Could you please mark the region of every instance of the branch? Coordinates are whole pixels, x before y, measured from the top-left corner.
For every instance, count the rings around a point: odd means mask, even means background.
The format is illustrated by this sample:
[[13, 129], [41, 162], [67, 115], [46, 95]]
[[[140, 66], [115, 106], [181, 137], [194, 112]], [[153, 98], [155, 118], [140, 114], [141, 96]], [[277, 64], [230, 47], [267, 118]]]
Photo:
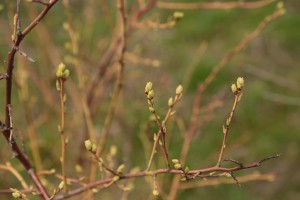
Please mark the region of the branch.
[[[6, 88], [5, 119], [5, 126], [9, 128], [12, 122], [10, 115], [12, 87], [12, 82], [14, 63], [15, 55], [19, 46], [22, 41], [26, 36], [46, 15], [53, 5], [59, 1], [57, 0], [50, 0], [49, 3], [33, 21], [21, 32], [20, 30], [19, 11], [19, 7], [20, 1], [17, 2], [17, 11], [15, 15], [14, 27], [14, 31], [12, 39], [14, 44], [8, 56], [7, 63], [7, 71], [6, 73], [8, 77], [6, 79]], [[16, 157], [22, 164], [25, 168], [33, 181], [37, 187], [43, 199], [49, 199], [48, 195], [44, 187], [39, 179], [27, 157], [23, 153], [18, 146], [14, 138], [15, 137], [11, 137], [11, 130], [3, 130], [2, 132], [7, 141], [11, 144], [11, 148]]]
[[261, 1], [249, 2], [244, 2], [240, 1], [236, 2], [209, 2], [191, 3], [171, 2], [165, 2], [159, 1], [156, 3], [156, 7], [159, 8], [163, 9], [182, 10], [187, 10], [206, 9], [215, 9], [224, 10], [236, 8], [251, 9], [262, 7], [266, 5], [276, 1], [277, 0], [259, 0]]
[[[183, 190], [190, 189], [194, 188], [199, 187], [213, 186], [221, 184], [231, 184], [236, 183], [236, 181], [223, 177], [225, 178], [212, 179], [204, 180], [206, 181], [200, 180], [196, 182], [188, 182], [180, 185], [180, 189]], [[274, 180], [275, 176], [273, 173], [261, 174], [257, 172], [254, 172], [254, 173], [238, 177], [239, 183], [241, 183], [253, 181], [268, 181], [270, 182]]]
[[[230, 174], [230, 173], [247, 169], [254, 168], [261, 166], [262, 163], [271, 159], [274, 159], [279, 157], [280, 155], [279, 154], [272, 156], [268, 157], [256, 162], [251, 163], [253, 164], [244, 165], [243, 167], [239, 166], [230, 168], [218, 167], [213, 167], [195, 170], [187, 171], [189, 172], [184, 172], [183, 170], [167, 169], [160, 169], [152, 171], [146, 171], [121, 175], [119, 176], [119, 180], [135, 178], [143, 177], [148, 176], [152, 176], [162, 174], [179, 174], [183, 175], [186, 174], [190, 176], [206, 174], [208, 175], [207, 177], [213, 176], [209, 174], [212, 174], [210, 173], [225, 172]], [[87, 184], [87, 185], [80, 188], [75, 189], [66, 194], [62, 195], [58, 195], [53, 199], [56, 200], [60, 200], [69, 198], [82, 193], [87, 190], [101, 186], [102, 186], [113, 181], [113, 176], [112, 178], [108, 178], [100, 180]]]

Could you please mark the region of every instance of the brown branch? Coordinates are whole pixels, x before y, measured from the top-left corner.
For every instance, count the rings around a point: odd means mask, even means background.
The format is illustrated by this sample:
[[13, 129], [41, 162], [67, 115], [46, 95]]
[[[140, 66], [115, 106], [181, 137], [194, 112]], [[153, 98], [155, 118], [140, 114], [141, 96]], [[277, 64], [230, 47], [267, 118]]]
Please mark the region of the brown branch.
[[230, 125], [234, 114], [240, 97], [241, 93], [241, 91], [237, 91], [235, 95], [235, 98], [231, 112], [228, 118], [227, 119], [226, 124], [223, 128], [223, 140], [221, 148], [219, 155], [219, 156], [216, 167], [217, 166], [220, 166], [221, 161], [223, 157], [224, 151], [226, 147], [227, 135], [228, 137], [229, 129]]
[[[199, 187], [213, 186], [221, 184], [233, 184], [237, 182], [233, 180], [228, 178], [224, 178], [218, 177], [220, 178], [214, 179], [200, 180], [196, 182], [188, 182], [180, 185], [179, 189], [183, 190], [190, 189], [194, 188]], [[261, 174], [257, 172], [254, 172], [254, 173], [242, 176], [237, 177], [239, 181], [239, 183], [243, 183], [253, 181], [270, 181], [268, 182], [274, 181], [275, 177], [275, 176], [273, 173]]]
[[[34, 193], [39, 194], [39, 191], [32, 189], [28, 188], [30, 189], [26, 189], [18, 190], [22, 193], [25, 194], [29, 193], [28, 194]], [[11, 194], [14, 192], [10, 189], [1, 189], [0, 192], [0, 194]]]
[[[216, 172], [223, 172], [230, 173], [242, 170], [254, 168], [261, 166], [262, 163], [271, 159], [279, 158], [280, 154], [265, 158], [259, 161], [246, 165], [229, 168], [219, 167], [213, 167], [195, 170], [187, 171], [189, 172], [184, 172], [183, 170], [167, 169], [160, 169], [152, 171], [146, 171], [121, 175], [119, 176], [120, 180], [125, 179], [137, 178], [139, 177], [152, 176], [162, 174], [182, 174], [182, 175], [186, 174], [190, 176], [204, 174], [208, 174], [208, 177], [210, 177], [209, 173]], [[107, 178], [105, 179], [99, 180], [95, 182], [90, 183], [83, 187], [75, 189], [66, 194], [62, 195], [58, 195], [53, 199], [56, 200], [60, 200], [69, 198], [79, 194], [85, 191], [105, 184], [113, 182], [113, 178]]]
[[[13, 36], [13, 40], [14, 44], [8, 56], [7, 63], [7, 72], [8, 77], [6, 79], [6, 93], [5, 114], [5, 123], [6, 127], [10, 127], [11, 123], [10, 112], [11, 99], [12, 89], [13, 72], [15, 55], [19, 46], [22, 41], [31, 30], [43, 19], [54, 4], [58, 2], [58, 0], [50, 0], [49, 3], [41, 12], [22, 32], [17, 30], [20, 28], [19, 19], [17, 19], [16, 27], [16, 32]], [[10, 130], [3, 130], [3, 134], [7, 141], [11, 144], [11, 148], [16, 157], [22, 164], [25, 168], [33, 181], [37, 187], [43, 199], [49, 199], [47, 192], [42, 184], [39, 179], [27, 157], [23, 153], [19, 148], [13, 136], [10, 141]], [[18, 16], [19, 6], [19, 0], [18, 2], [17, 11], [15, 16]]]
[[277, 0], [259, 0], [261, 1], [249, 2], [244, 2], [240, 1], [236, 2], [209, 2], [191, 3], [171, 2], [165, 2], [159, 1], [156, 3], [156, 7], [159, 8], [163, 9], [182, 10], [186, 10], [205, 9], [217, 9], [224, 10], [236, 8], [251, 9], [262, 7], [275, 1]]
[[11, 164], [12, 163], [6, 163], [6, 165], [4, 165], [0, 164], [0, 170], [4, 170], [8, 171], [14, 175], [20, 183], [24, 189], [28, 189], [29, 187], [28, 185], [22, 176]]
[[140, 19], [141, 21], [142, 16], [146, 14], [149, 11], [156, 5], [157, 1], [158, 0], [149, 0], [147, 4], [144, 5], [133, 15], [131, 23], [131, 27], [136, 27], [139, 23]]
[[30, 0], [34, 3], [40, 4], [46, 6], [50, 4], [45, 2], [44, 2], [40, 0]]

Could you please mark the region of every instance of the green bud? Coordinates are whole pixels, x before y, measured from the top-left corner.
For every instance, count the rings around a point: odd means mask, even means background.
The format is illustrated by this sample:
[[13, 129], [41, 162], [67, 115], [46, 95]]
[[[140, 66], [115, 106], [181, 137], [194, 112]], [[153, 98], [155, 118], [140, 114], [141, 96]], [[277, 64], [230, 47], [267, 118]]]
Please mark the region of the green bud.
[[154, 98], [154, 91], [152, 90], [151, 89], [148, 93], [147, 97], [149, 98], [147, 99], [151, 99], [150, 100]]
[[63, 24], [63, 28], [66, 30], [68, 30], [70, 28], [70, 24], [68, 22], [64, 22]]
[[225, 126], [223, 125], [222, 129], [223, 127], [223, 132], [225, 135], [226, 130]]
[[173, 106], [174, 103], [173, 98], [169, 98], [168, 103], [169, 108], [170, 107]]
[[183, 90], [183, 89], [182, 85], [178, 85], [176, 89], [176, 95], [178, 95], [182, 94]]
[[172, 159], [172, 163], [176, 164], [180, 162], [179, 161], [178, 159]]
[[178, 170], [182, 168], [182, 167], [180, 163], [176, 163], [174, 166], [174, 168]]
[[238, 89], [242, 89], [244, 86], [244, 81], [243, 77], [238, 77], [237, 82], [237, 87]]
[[114, 176], [113, 178], [113, 182], [116, 182], [121, 179], [120, 178], [119, 176]]
[[165, 124], [162, 128], [164, 129], [162, 129], [165, 134], [167, 132]]
[[92, 142], [90, 140], [86, 140], [85, 142], [85, 146], [88, 151], [91, 151], [92, 149]]
[[70, 74], [70, 70], [68, 69], [66, 69], [63, 73], [63, 78], [67, 79], [68, 78]]
[[64, 187], [65, 185], [65, 182], [63, 181], [61, 181], [58, 187], [61, 191]]
[[284, 8], [284, 3], [281, 1], [276, 4], [277, 9], [281, 9]]
[[77, 173], [81, 173], [83, 171], [82, 167], [78, 164], [75, 165], [75, 170]]
[[63, 102], [65, 103], [67, 100], [67, 95], [65, 93], [63, 97]]
[[153, 107], [149, 107], [149, 111], [153, 113], [155, 112], [155, 109]]
[[93, 188], [92, 191], [94, 193], [98, 193], [99, 191], [99, 189]]
[[235, 84], [232, 84], [231, 87], [232, 92], [235, 94], [237, 92], [237, 88]]
[[125, 168], [125, 164], [121, 164], [117, 169], [117, 173], [123, 173], [123, 172]]
[[97, 148], [96, 144], [92, 144], [91, 152], [96, 153]]
[[189, 172], [189, 167], [186, 166], [184, 170], [186, 174], [187, 173]]
[[162, 146], [162, 140], [159, 140], [159, 145]]
[[59, 80], [56, 80], [56, 87], [57, 91], [60, 91], [60, 84]]
[[153, 85], [152, 82], [147, 82], [146, 86], [145, 87], [145, 92], [147, 92], [147, 93], [152, 90]]
[[60, 63], [56, 72], [57, 79], [58, 78], [62, 78], [63, 77], [63, 73], [65, 69], [65, 64], [61, 63]]
[[227, 118], [226, 121], [226, 126], [229, 126], [231, 121], [230, 118]]
[[243, 94], [242, 92], [239, 96], [238, 101], [238, 102], [241, 101]]
[[184, 14], [184, 13], [176, 11], [176, 12], [173, 13], [173, 16], [175, 20], [179, 20], [179, 19], [183, 18]]
[[152, 193], [154, 196], [158, 196], [159, 194], [158, 190], [156, 189], [155, 188], [152, 192]]
[[56, 77], [60, 79], [66, 79], [68, 78], [70, 74], [70, 70], [68, 68], [67, 70], [65, 64], [61, 63], [60, 63], [56, 72]]
[[12, 196], [16, 199], [22, 198], [22, 196], [21, 192], [17, 191], [16, 191], [12, 193]]
[[113, 144], [110, 148], [110, 154], [111, 156], [115, 156], [117, 153], [117, 147], [114, 145]]
[[170, 114], [170, 116], [173, 116], [176, 112], [177, 111], [172, 111]]

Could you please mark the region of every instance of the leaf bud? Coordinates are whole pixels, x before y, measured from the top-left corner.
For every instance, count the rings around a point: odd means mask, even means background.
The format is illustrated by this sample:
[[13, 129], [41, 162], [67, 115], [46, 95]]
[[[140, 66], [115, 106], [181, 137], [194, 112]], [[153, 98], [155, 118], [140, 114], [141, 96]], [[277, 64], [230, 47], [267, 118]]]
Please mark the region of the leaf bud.
[[92, 144], [91, 152], [96, 153], [97, 149], [97, 148], [96, 144]]
[[183, 90], [183, 86], [182, 85], [178, 85], [176, 89], [176, 95], [178, 95], [182, 94]]
[[147, 97], [149, 98], [147, 99], [151, 99], [150, 100], [154, 98], [154, 91], [152, 90], [151, 89], [148, 93]]
[[93, 145], [91, 141], [90, 140], [86, 140], [85, 142], [85, 146], [88, 151], [91, 151], [92, 149], [92, 145]]
[[173, 106], [174, 103], [173, 98], [169, 98], [168, 103], [169, 108], [170, 107]]
[[121, 164], [117, 169], [117, 173], [119, 173], [120, 174], [121, 172], [122, 174], [125, 168], [125, 164]]
[[173, 16], [175, 20], [179, 20], [179, 19], [183, 18], [184, 14], [185, 13], [177, 11], [173, 13]]
[[159, 194], [158, 190], [156, 189], [155, 188], [152, 192], [152, 193], [154, 196], [158, 196]]
[[238, 89], [242, 89], [244, 86], [244, 81], [243, 77], [238, 77], [237, 82], [237, 87]]
[[119, 176], [114, 176], [113, 178], [113, 182], [116, 182], [121, 179], [120, 178]]
[[155, 109], [153, 107], [149, 107], [149, 111], [153, 113], [155, 112]]
[[63, 181], [61, 181], [58, 187], [61, 191], [64, 187], [65, 185], [65, 182]]
[[174, 165], [174, 168], [178, 170], [182, 168], [181, 164], [179, 163], [178, 163]]
[[237, 91], [237, 88], [235, 84], [232, 84], [231, 86], [231, 90], [233, 93], [234, 95]]
[[145, 92], [147, 93], [152, 90], [153, 85], [152, 82], [147, 82], [146, 86], [145, 87]]

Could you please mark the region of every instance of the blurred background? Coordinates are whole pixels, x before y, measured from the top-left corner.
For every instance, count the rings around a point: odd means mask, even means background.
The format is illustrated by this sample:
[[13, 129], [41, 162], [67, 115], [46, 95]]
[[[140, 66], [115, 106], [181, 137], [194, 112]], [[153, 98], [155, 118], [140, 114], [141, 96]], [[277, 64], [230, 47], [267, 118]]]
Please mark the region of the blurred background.
[[[199, 126], [190, 144], [186, 164], [191, 170], [215, 166], [223, 137], [222, 127], [231, 110], [234, 98], [229, 87], [240, 76], [245, 78], [245, 86], [244, 93], [231, 126], [224, 157], [250, 163], [278, 153], [282, 153], [281, 158], [264, 163], [261, 167], [236, 173], [237, 177], [260, 172], [270, 178], [264, 180], [246, 181], [240, 189], [236, 184], [216, 184], [212, 186], [199, 186], [195, 184], [205, 180], [196, 180], [184, 189], [184, 183], [179, 187], [176, 199], [265, 199], [299, 199], [300, 177], [299, 165], [300, 149], [300, 75], [299, 70], [300, 36], [300, 1], [296, 0], [284, 1], [286, 14], [267, 25], [265, 29], [240, 52], [231, 59], [202, 94], [201, 113], [198, 119]], [[64, 62], [71, 73], [70, 79], [66, 81], [66, 91], [68, 98], [66, 105], [66, 134], [68, 138], [67, 153], [67, 177], [88, 177], [91, 159], [84, 148], [83, 141], [90, 138], [98, 142], [108, 112], [117, 76], [119, 50], [111, 51], [118, 43], [119, 23], [115, 1], [95, 0], [84, 1], [76, 0], [63, 0], [53, 7], [43, 21], [22, 42], [20, 49], [37, 62], [33, 62], [21, 55], [17, 55], [15, 61], [12, 110], [13, 108], [14, 135], [19, 145], [39, 171], [55, 169], [57, 174], [61, 173], [60, 164], [60, 136], [57, 127], [60, 123], [60, 100], [55, 85], [55, 73], [59, 63]], [[168, 98], [174, 96], [177, 85], [182, 84], [184, 88], [184, 94], [179, 104], [175, 106], [176, 113], [167, 124], [167, 144], [170, 158], [180, 158], [184, 136], [188, 129], [194, 100], [198, 85], [202, 83], [224, 56], [248, 34], [254, 31], [264, 18], [276, 11], [276, 0], [264, 6], [255, 8], [171, 10], [154, 7], [138, 19], [146, 26], [138, 27], [133, 24], [128, 32], [123, 85], [105, 147], [103, 158], [113, 169], [125, 162], [127, 171], [137, 166], [144, 171], [150, 156], [153, 140], [153, 135], [158, 129], [149, 112], [144, 91], [145, 84], [149, 81], [153, 82], [155, 97], [155, 107], [160, 117], [164, 118], [168, 108]], [[117, 199], [156, 199], [152, 194], [153, 186], [153, 178], [139, 178], [99, 191], [94, 198]], [[11, 38], [16, 1], [2, 0], [0, 4], [0, 72], [5, 72], [7, 55], [12, 45]], [[0, 164], [4, 165], [8, 162], [21, 173], [28, 184], [32, 183], [18, 160], [14, 159], [3, 136], [0, 140]], [[43, 9], [43, 5], [22, 1], [20, 9], [21, 28], [25, 27]], [[157, 199], [167, 199], [174, 175], [160, 175], [157, 180], [160, 195]], [[4, 170], [0, 170], [0, 189], [17, 188], [23, 188], [13, 175]], [[127, 1], [128, 23], [131, 23], [135, 15], [146, 1]], [[182, 11], [184, 15], [174, 26], [150, 27], [148, 21], [154, 24], [167, 24], [173, 20], [172, 16], [175, 11]], [[49, 190], [59, 184], [60, 180], [53, 174], [43, 176], [43, 180]], [[151, 169], [166, 167], [162, 152], [159, 147]], [[0, 112], [0, 120], [4, 121], [5, 91], [5, 81], [0, 81], [0, 104], [4, 108]], [[131, 184], [135, 185], [133, 190], [126, 192], [119, 188], [121, 184]], [[95, 88], [91, 89], [95, 74], [99, 74]], [[10, 195], [1, 194], [0, 199], [11, 199]], [[187, 2], [205, 2], [200, 0], [191, 0]], [[83, 195], [71, 199], [87, 198]], [[79, 186], [72, 183], [71, 189]], [[249, 0], [238, 2], [255, 2]]]

